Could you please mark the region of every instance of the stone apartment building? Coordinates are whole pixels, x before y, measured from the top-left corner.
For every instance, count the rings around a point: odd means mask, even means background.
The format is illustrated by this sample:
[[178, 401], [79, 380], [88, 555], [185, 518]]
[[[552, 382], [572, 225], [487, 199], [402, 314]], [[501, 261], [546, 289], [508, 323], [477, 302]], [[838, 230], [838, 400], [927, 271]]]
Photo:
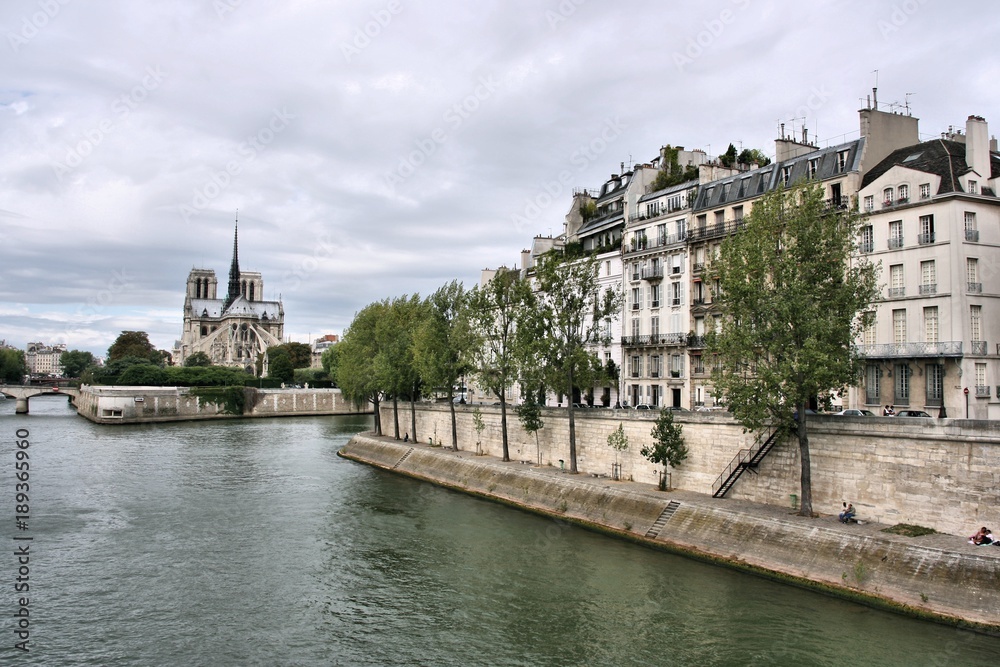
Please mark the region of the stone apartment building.
[[25, 351], [25, 361], [29, 374], [43, 376], [62, 376], [61, 356], [66, 350], [66, 344], [47, 345], [41, 342], [28, 342]]

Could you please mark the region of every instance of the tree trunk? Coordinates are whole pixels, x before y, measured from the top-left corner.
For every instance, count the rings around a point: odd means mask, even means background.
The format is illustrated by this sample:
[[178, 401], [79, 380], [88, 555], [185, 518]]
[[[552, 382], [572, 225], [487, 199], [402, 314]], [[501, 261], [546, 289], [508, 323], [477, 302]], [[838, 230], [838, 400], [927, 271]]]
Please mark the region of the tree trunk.
[[803, 402], [798, 407], [798, 416], [797, 433], [799, 442], [801, 467], [800, 482], [800, 516], [813, 516], [811, 492], [811, 469], [809, 447], [806, 423], [807, 416], [805, 412], [807, 404]]
[[416, 392], [412, 392], [410, 397], [411, 423], [411, 431], [410, 436], [411, 442], [417, 442], [416, 422], [415, 411], [415, 401], [414, 396]]
[[400, 440], [399, 429], [398, 404], [398, 398], [396, 394], [393, 394], [393, 408], [394, 430], [394, 437], [396, 440]]
[[501, 412], [502, 446], [503, 452], [502, 461], [506, 462], [510, 461], [508, 442], [507, 415], [507, 405], [503, 393], [500, 394]]
[[457, 420], [455, 410], [455, 404], [452, 397], [449, 401], [451, 413], [452, 447], [453, 451], [458, 451], [457, 436]]
[[573, 382], [573, 373], [571, 368], [568, 374], [569, 386], [569, 391], [567, 396], [568, 408], [569, 435], [570, 455], [570, 474], [578, 474], [577, 463], [577, 458], [575, 436], [575, 418], [572, 398]]
[[378, 437], [382, 435], [382, 428], [380, 416], [379, 406], [380, 402], [377, 394], [373, 396], [372, 400], [374, 412], [374, 421], [375, 433]]
[[541, 466], [540, 444], [537, 429], [535, 432], [536, 445], [536, 449], [537, 465]]

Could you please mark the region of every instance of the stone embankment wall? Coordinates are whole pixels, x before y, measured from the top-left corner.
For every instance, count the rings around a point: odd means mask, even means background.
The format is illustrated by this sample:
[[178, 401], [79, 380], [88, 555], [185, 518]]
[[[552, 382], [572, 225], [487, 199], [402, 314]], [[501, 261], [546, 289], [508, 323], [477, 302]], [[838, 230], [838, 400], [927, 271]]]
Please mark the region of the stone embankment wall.
[[683, 492], [661, 493], [638, 485], [560, 474], [547, 467], [537, 468], [454, 452], [443, 448], [407, 444], [359, 435], [339, 451], [340, 456], [473, 494], [489, 498], [664, 548], [803, 584], [859, 600], [960, 623], [971, 623], [992, 632], [1000, 631], [1000, 597], [996, 593], [1000, 579], [1000, 550], [990, 547], [972, 547], [959, 538], [943, 538], [949, 549], [927, 543], [928, 538], [910, 538], [877, 532], [873, 526], [844, 526], [835, 520], [800, 517], [791, 512], [748, 503], [735, 503]]
[[[860, 518], [888, 524], [910, 523], [953, 534], [972, 534], [982, 524], [1000, 531], [1000, 422], [959, 420], [810, 416], [809, 429], [814, 512], [836, 514], [845, 500], [857, 506]], [[650, 463], [638, 453], [642, 446], [653, 442], [650, 435], [657, 413], [631, 410], [581, 410], [576, 412], [578, 469], [581, 473], [610, 475], [616, 454], [607, 444], [607, 436], [622, 423], [630, 444], [628, 451], [617, 455], [624, 478], [656, 485], [661, 468]], [[755, 438], [725, 413], [677, 413], [674, 421], [682, 426], [690, 457], [670, 474], [672, 487], [711, 495], [713, 483], [741, 449], [751, 447]], [[788, 507], [800, 491], [799, 446], [794, 437], [777, 444], [757, 470], [744, 473], [726, 497]], [[545, 409], [538, 443], [522, 429], [513, 410], [507, 411], [510, 459], [553, 466], [569, 465], [568, 422], [565, 409]], [[479, 440], [482, 452], [501, 458], [502, 452], [499, 406], [456, 406], [459, 449], [475, 451]], [[420, 442], [451, 444], [450, 405], [422, 403], [417, 406], [417, 436]], [[381, 406], [383, 433], [393, 434], [392, 407]], [[400, 433], [410, 431], [409, 406], [400, 404]], [[473, 426], [473, 409], [479, 409], [486, 427], [479, 438]]]
[[371, 408], [360, 410], [344, 398], [339, 389], [246, 389], [247, 402], [243, 415], [230, 414], [224, 402], [198, 397], [193, 389], [182, 387], [119, 387], [83, 386], [75, 403], [79, 414], [96, 423], [109, 424], [138, 423], [214, 419], [230, 419], [236, 417], [270, 417], [355, 414], [371, 413]]

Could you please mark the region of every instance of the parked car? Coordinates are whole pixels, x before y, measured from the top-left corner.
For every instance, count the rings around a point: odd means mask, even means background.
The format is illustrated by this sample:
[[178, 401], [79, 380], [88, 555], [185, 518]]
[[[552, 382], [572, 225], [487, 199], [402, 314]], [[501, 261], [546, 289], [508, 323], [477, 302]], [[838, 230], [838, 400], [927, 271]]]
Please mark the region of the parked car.
[[686, 408], [679, 406], [665, 406], [663, 409], [673, 412], [687, 412], [691, 411]]
[[862, 409], [845, 409], [838, 412], [832, 414], [835, 416], [877, 416], [873, 412], [868, 410]]
[[652, 406], [645, 404], [639, 404], [635, 406], [634, 407], [635, 410], [644, 410], [648, 411], [657, 409], [653, 406]]
[[573, 408], [576, 409], [588, 409], [591, 407], [584, 403], [573, 403]]
[[896, 412], [895, 416], [900, 417], [916, 417], [929, 418], [932, 416], [924, 411], [920, 410], [901, 410]]

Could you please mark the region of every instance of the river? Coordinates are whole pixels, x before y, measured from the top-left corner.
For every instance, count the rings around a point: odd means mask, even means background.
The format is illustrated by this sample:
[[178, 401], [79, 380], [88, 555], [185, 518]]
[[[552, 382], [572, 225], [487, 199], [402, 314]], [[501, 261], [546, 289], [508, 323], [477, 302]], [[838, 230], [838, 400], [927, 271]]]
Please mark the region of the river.
[[[353, 434], [371, 425], [367, 417], [317, 417], [177, 423], [146, 426], [98, 426], [76, 416], [62, 397], [32, 398], [29, 416], [14, 415], [14, 400], [0, 401], [0, 461], [6, 557], [0, 555], [2, 663], [33, 665], [718, 665], [985, 665], [1000, 662], [1000, 639], [918, 621], [664, 553], [343, 460], [335, 453]], [[27, 430], [30, 514], [23, 531], [15, 526], [16, 440]], [[15, 549], [30, 549], [29, 593], [13, 591], [20, 567]], [[27, 609], [27, 653], [14, 647]]]

